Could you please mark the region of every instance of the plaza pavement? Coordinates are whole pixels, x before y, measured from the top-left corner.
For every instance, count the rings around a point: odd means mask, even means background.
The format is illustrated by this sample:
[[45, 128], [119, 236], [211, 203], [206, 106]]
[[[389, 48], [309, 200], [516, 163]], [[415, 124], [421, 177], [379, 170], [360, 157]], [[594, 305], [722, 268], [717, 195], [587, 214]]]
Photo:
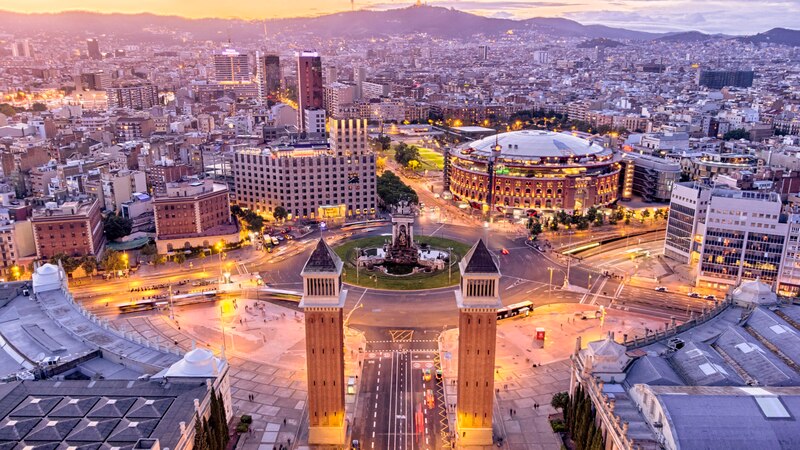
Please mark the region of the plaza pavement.
[[[598, 319], [582, 320], [577, 314], [594, 307], [578, 304], [555, 304], [536, 308], [530, 316], [513, 318], [498, 322], [495, 383], [496, 392], [495, 411], [495, 432], [505, 436], [503, 448], [511, 450], [548, 450], [561, 448], [560, 438], [551, 430], [547, 415], [558, 412], [549, 405], [553, 394], [568, 390], [570, 374], [569, 356], [573, 353], [577, 336], [581, 336], [583, 348], [592, 341], [604, 338], [610, 330], [619, 342], [624, 334], [631, 336], [644, 334], [644, 327], [655, 329], [664, 325], [662, 321], [616, 310], [608, 310], [602, 328]], [[452, 329], [443, 333], [439, 343], [447, 404], [455, 406], [457, 397], [458, 329]], [[537, 327], [545, 328], [546, 337], [543, 343], [534, 339]], [[448, 408], [448, 418], [453, 431], [456, 413], [453, 408]], [[510, 413], [511, 408], [516, 411], [513, 418]]]
[[[253, 416], [252, 432], [244, 436], [236, 448], [247, 450], [271, 450], [290, 443], [293, 449], [303, 438], [303, 424], [306, 413], [306, 369], [303, 315], [287, 308], [268, 303], [245, 299], [238, 301], [238, 307], [222, 314], [225, 325], [226, 357], [230, 365], [230, 379], [235, 425], [242, 414]], [[141, 335], [153, 342], [187, 351], [195, 345], [209, 348], [217, 354], [221, 354], [222, 332], [219, 309], [213, 306], [207, 308], [197, 307], [186, 308], [176, 312], [175, 321], [166, 314], [117, 319], [113, 324], [116, 328]], [[365, 346], [363, 335], [347, 330], [345, 347], [352, 350], [345, 355], [345, 377], [358, 374], [359, 347]], [[348, 402], [352, 402], [355, 396], [348, 395]], [[248, 399], [250, 394], [255, 395], [253, 400]], [[349, 414], [354, 409], [348, 405]]]

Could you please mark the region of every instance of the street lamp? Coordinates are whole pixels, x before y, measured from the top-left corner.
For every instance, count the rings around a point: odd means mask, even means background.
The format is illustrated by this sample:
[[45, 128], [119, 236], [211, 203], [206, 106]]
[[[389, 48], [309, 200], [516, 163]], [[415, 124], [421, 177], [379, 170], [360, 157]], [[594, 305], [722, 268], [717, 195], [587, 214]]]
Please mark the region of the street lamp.
[[452, 283], [452, 266], [453, 262], [452, 251], [452, 247], [447, 247], [448, 253], [448, 283]]
[[359, 261], [361, 247], [355, 247], [356, 255], [356, 260], [355, 260], [357, 279], [357, 285], [359, 282], [359, 266], [360, 268]]

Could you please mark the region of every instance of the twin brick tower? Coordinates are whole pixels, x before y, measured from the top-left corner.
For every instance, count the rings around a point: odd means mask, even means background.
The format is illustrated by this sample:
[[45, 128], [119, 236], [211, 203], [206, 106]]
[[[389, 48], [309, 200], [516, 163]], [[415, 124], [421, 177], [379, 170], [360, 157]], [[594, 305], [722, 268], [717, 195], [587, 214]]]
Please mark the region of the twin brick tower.
[[[342, 289], [341, 275], [343, 265], [341, 260], [321, 238], [303, 268], [303, 298], [300, 305], [305, 311], [308, 386], [309, 428], [308, 442], [312, 445], [344, 445], [346, 437], [344, 359], [344, 335], [343, 312], [347, 291]], [[461, 283], [459, 289], [454, 292], [459, 310], [459, 326], [457, 420], [458, 447], [493, 445], [492, 432], [497, 309], [502, 306], [499, 295], [500, 272], [496, 263], [483, 241], [479, 240], [469, 251], [459, 264]]]

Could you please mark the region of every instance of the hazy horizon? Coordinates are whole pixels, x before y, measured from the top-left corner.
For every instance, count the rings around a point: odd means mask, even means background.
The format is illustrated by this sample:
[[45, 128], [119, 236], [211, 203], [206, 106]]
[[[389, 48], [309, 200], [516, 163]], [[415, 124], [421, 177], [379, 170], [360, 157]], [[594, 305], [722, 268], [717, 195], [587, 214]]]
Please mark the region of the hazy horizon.
[[[800, 14], [800, 0], [780, 0], [757, 2], [742, 0], [709, 0], [701, 2], [682, 0], [621, 0], [613, 1], [581, 0], [532, 1], [512, 0], [442, 0], [426, 2], [432, 6], [451, 7], [463, 11], [488, 17], [515, 19], [526, 19], [536, 17], [560, 17], [577, 21], [583, 24], [597, 24], [642, 31], [660, 32], [697, 30], [708, 33], [753, 34], [777, 27], [798, 28], [795, 18]], [[257, 20], [300, 17], [311, 17], [351, 10], [351, 2], [347, 0], [297, 0], [289, 4], [273, 0], [256, 3], [223, 3], [206, 0], [175, 0], [168, 2], [153, 0], [115, 0], [112, 5], [103, 0], [6, 0], [0, 10], [32, 14], [39, 13], [84, 12], [170, 15], [193, 19], [215, 18], [226, 19]], [[359, 10], [384, 10], [409, 6], [415, 1], [372, 0], [356, 1], [352, 4]]]

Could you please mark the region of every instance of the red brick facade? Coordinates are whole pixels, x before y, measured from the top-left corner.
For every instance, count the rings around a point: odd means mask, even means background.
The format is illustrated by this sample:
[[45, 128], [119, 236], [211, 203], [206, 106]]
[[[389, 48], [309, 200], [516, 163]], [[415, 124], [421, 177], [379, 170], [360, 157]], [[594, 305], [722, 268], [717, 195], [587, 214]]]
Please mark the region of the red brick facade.
[[83, 205], [73, 214], [66, 213], [60, 210], [50, 212], [42, 211], [31, 219], [33, 227], [35, 244], [38, 258], [43, 259], [48, 259], [57, 254], [65, 254], [71, 256], [97, 255], [105, 241], [99, 203], [96, 199], [92, 204]]

